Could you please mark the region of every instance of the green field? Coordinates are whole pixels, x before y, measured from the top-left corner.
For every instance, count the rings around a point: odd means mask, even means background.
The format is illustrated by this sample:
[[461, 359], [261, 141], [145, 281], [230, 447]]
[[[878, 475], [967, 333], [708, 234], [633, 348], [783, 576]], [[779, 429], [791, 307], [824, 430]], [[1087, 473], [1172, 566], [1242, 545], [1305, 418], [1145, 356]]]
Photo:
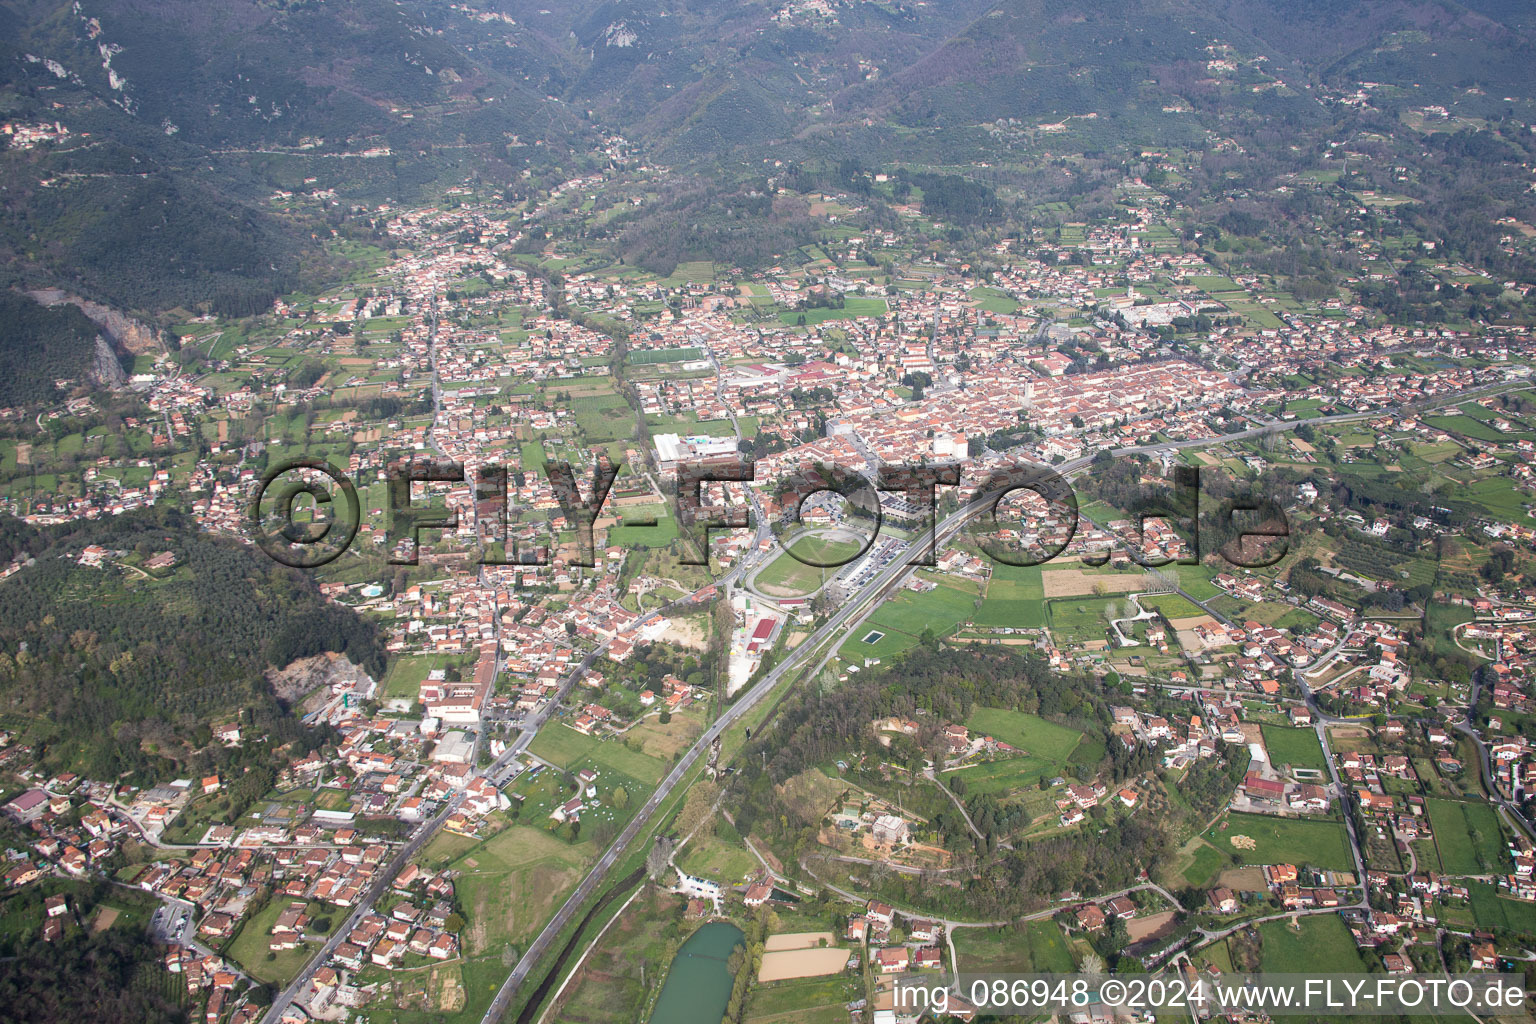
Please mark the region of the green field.
[[1039, 919], [1003, 928], [956, 928], [953, 932], [953, 939], [960, 970], [965, 973], [1073, 972], [1077, 967], [1059, 927], [1051, 919]]
[[1073, 597], [1047, 602], [1048, 620], [1053, 639], [1060, 645], [1069, 646], [1095, 642], [1107, 642], [1107, 632], [1109, 628], [1109, 617], [1107, 613], [1111, 607], [1126, 611], [1131, 611], [1128, 599], [1116, 598]]
[[1184, 879], [1192, 886], [1204, 886], [1210, 883], [1214, 876], [1230, 862], [1219, 850], [1201, 840], [1193, 852], [1190, 864], [1183, 872]]
[[[812, 534], [798, 536], [784, 551], [791, 560], [803, 564], [807, 562], [824, 564], [830, 571], [854, 560], [866, 545], [862, 539], [858, 540]], [[820, 566], [808, 566], [815, 569]]]
[[419, 655], [415, 656], [397, 656], [391, 660], [388, 671], [381, 685], [382, 696], [386, 699], [397, 698], [415, 700], [419, 693], [421, 683], [425, 681], [432, 669], [445, 668], [449, 665], [464, 660], [460, 655]]
[[1255, 849], [1243, 852], [1243, 859], [1249, 864], [1278, 864], [1311, 865], [1319, 868], [1350, 871], [1355, 868], [1344, 826], [1341, 822], [1288, 819], [1252, 814], [1232, 813], [1226, 819], [1227, 827], [1224, 832], [1217, 828], [1206, 833], [1206, 838], [1223, 850], [1230, 849], [1230, 836], [1245, 835], [1254, 839], [1257, 845]]
[[1499, 871], [1505, 862], [1502, 833], [1496, 812], [1488, 804], [1459, 802], [1437, 798], [1428, 798], [1426, 802], [1443, 870], [1453, 875], [1485, 874]]
[[[754, 581], [757, 586], [771, 589], [764, 591], [782, 596], [798, 596], [811, 593], [819, 589], [836, 575], [845, 560], [852, 560], [860, 551], [862, 545], [853, 541], [841, 540], [812, 536], [803, 536], [796, 539], [791, 546], [760, 572]], [[821, 563], [837, 563], [824, 566], [808, 564], [804, 559]]]
[[1045, 624], [1042, 570], [1040, 566], [1018, 567], [994, 562], [981, 608], [971, 617], [978, 626], [1025, 628], [1039, 628]]
[[581, 734], [563, 724], [552, 723], [539, 731], [529, 748], [532, 753], [564, 769], [574, 769], [588, 762], [599, 768], [606, 766], [642, 782], [654, 785], [667, 773], [668, 765], [659, 759], [630, 749], [617, 740], [603, 740]]
[[1026, 754], [973, 765], [942, 774], [943, 780], [963, 779], [968, 797], [972, 794], [996, 794], [1006, 797], [1034, 787], [1042, 779], [1056, 776], [1062, 770], [1062, 763], [1033, 755]]
[[[284, 984], [300, 970], [314, 950], [310, 946], [302, 944], [297, 949], [275, 952], [273, 960], [268, 960], [271, 931], [277, 919], [292, 901], [281, 897], [273, 897], [267, 906], [246, 921], [228, 947], [229, 955], [257, 980], [272, 984]], [[338, 910], [335, 917], [345, 916]]]
[[1309, 729], [1301, 729], [1262, 725], [1262, 732], [1271, 763], [1277, 766], [1289, 764], [1294, 768], [1306, 768], [1326, 770], [1328, 766], [1315, 732]]
[[1502, 929], [1525, 934], [1536, 933], [1536, 904], [1500, 897], [1494, 884], [1472, 880], [1468, 885], [1473, 915], [1478, 926], [1485, 928]]
[[1349, 930], [1337, 914], [1298, 917], [1299, 929], [1292, 927], [1289, 920], [1268, 921], [1259, 926], [1262, 943], [1261, 967], [1265, 972], [1288, 973], [1325, 972], [1332, 973], [1364, 973], [1365, 968]]
[[977, 301], [978, 308], [987, 312], [1006, 314], [1016, 313], [1020, 305], [1005, 293], [999, 289], [987, 286], [982, 286], [972, 289], [969, 293], [970, 298]]
[[890, 628], [913, 635], [921, 635], [925, 629], [931, 629], [936, 636], [942, 637], [951, 633], [960, 622], [969, 620], [975, 611], [976, 591], [965, 589], [965, 585], [944, 581], [932, 591], [920, 593], [905, 590], [881, 606], [868, 621], [876, 628]]
[[1137, 599], [1143, 606], [1150, 609], [1155, 608], [1167, 619], [1173, 620], [1199, 617], [1206, 614], [1201, 608], [1178, 594], [1165, 594], [1161, 595], [1145, 595]]
[[989, 735], [1021, 750], [1054, 761], [1064, 763], [1082, 738], [1081, 732], [1023, 712], [977, 706], [965, 723], [973, 734]]
[[1023, 752], [1019, 755], [981, 763], [945, 773], [945, 779], [963, 779], [967, 793], [993, 793], [1009, 796], [1034, 787], [1041, 779], [1059, 775], [1084, 738], [1080, 732], [1025, 713], [994, 708], [976, 707], [965, 723], [973, 735], [991, 736]]
[[635, 425], [635, 415], [621, 395], [595, 395], [573, 396], [568, 403], [574, 412], [577, 426], [589, 443], [616, 440], [632, 437]]
[[745, 1021], [749, 1024], [843, 1024], [848, 1020], [847, 1003], [863, 996], [862, 982], [858, 977], [842, 974], [826, 977], [818, 977], [778, 981], [754, 986]]
[[1425, 424], [1448, 432], [1477, 440], [1496, 442], [1511, 442], [1521, 435], [1507, 434], [1498, 430], [1491, 425], [1463, 414], [1444, 416], [1426, 416], [1422, 418]]
[[697, 360], [703, 357], [703, 350], [696, 347], [652, 350], [631, 350], [626, 357], [626, 361], [632, 364], [640, 365]]
[[805, 326], [814, 326], [830, 320], [880, 316], [886, 312], [886, 305], [883, 299], [851, 296], [846, 296], [844, 308], [838, 309], [820, 307], [799, 311], [788, 311], [780, 313], [780, 321], [787, 326], [796, 326], [803, 316]]
[[450, 866], [455, 873], [456, 896], [465, 916], [464, 948], [468, 956], [502, 949], [506, 943], [524, 944], [537, 932], [568, 890], [577, 883], [596, 849], [590, 841], [574, 846], [533, 826], [512, 826], [466, 852]]
[[[651, 548], [664, 547], [679, 536], [677, 523], [668, 506], [664, 505], [629, 507], [619, 512], [620, 525], [609, 528], [607, 536], [607, 545], [628, 548], [644, 547]], [[655, 525], [627, 525], [635, 522], [655, 518]]]
[[[839, 649], [839, 656], [846, 661], [862, 666], [865, 659], [878, 659], [883, 662], [917, 645], [919, 638], [888, 628], [883, 629], [866, 623], [855, 630]], [[882, 634], [873, 642], [866, 642], [866, 638], [874, 634]]]

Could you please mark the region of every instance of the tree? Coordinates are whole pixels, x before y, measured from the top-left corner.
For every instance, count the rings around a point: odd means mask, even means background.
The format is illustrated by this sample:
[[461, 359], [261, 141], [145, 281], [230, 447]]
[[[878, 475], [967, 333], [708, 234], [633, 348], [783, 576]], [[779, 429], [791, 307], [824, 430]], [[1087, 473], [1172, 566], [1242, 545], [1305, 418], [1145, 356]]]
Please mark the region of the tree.
[[686, 837], [697, 832], [706, 835], [712, 833], [712, 824], [714, 803], [719, 793], [719, 788], [713, 781], [702, 780], [690, 789], [678, 816], [678, 833]]
[[652, 881], [660, 883], [665, 876], [674, 850], [673, 841], [667, 836], [658, 836], [655, 840], [651, 849], [647, 854], [646, 863], [647, 872]]

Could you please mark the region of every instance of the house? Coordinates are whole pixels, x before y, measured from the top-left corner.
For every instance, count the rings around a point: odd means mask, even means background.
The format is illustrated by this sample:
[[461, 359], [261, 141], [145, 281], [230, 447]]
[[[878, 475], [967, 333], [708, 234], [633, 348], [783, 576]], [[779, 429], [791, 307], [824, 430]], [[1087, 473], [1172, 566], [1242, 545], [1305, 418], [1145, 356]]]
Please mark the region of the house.
[[906, 946], [880, 948], [875, 953], [875, 965], [881, 973], [899, 973], [907, 970], [910, 962], [910, 955]]
[[1237, 913], [1240, 908], [1240, 904], [1232, 890], [1225, 887], [1219, 887], [1212, 890], [1209, 894], [1209, 901], [1214, 909], [1221, 914], [1230, 914]]
[[574, 798], [558, 806], [551, 812], [550, 817], [560, 822], [579, 819], [583, 804], [581, 798]]
[[1101, 930], [1106, 924], [1106, 915], [1096, 904], [1086, 904], [1078, 909], [1075, 916], [1077, 925], [1086, 931], [1091, 932]]
[[938, 936], [940, 927], [936, 922], [930, 920], [914, 919], [909, 922], [907, 932], [909, 939], [919, 942], [931, 942]]
[[866, 916], [870, 922], [886, 927], [890, 926], [894, 920], [894, 911], [891, 906], [871, 899], [866, 906]]
[[303, 936], [303, 932], [309, 921], [304, 903], [295, 902], [290, 904], [278, 917], [272, 928], [269, 944], [269, 950], [275, 952], [297, 948]]
[[64, 895], [55, 895], [48, 897], [45, 901], [45, 913], [48, 918], [53, 918], [62, 916], [68, 912], [67, 900]]
[[1488, 941], [1472, 943], [1469, 949], [1470, 965], [1472, 970], [1494, 970], [1497, 965], [1497, 958], [1496, 949], [1493, 943]]
[[744, 898], [745, 905], [749, 907], [760, 907], [768, 901], [772, 893], [772, 884], [766, 881], [758, 881], [749, 886], [746, 891]]
[[868, 925], [867, 919], [862, 915], [851, 915], [848, 920], [844, 933], [845, 941], [864, 941]]
[[897, 845], [905, 844], [909, 838], [909, 827], [905, 821], [896, 815], [885, 814], [878, 817], [873, 826], [873, 837], [876, 842]]

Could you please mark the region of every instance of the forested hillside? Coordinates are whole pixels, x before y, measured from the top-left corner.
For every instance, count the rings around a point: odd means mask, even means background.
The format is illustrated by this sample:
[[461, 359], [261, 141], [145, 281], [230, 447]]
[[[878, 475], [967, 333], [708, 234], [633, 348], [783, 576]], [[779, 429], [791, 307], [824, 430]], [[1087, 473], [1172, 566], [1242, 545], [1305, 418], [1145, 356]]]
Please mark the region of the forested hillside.
[[0, 288], [0, 406], [12, 406], [47, 400], [56, 394], [55, 381], [59, 379], [80, 379], [86, 376], [94, 360], [98, 328], [74, 305], [46, 307], [24, 295]]
[[[207, 725], [238, 719], [276, 740], [304, 738], [303, 726], [282, 707], [262, 674], [266, 668], [325, 651], [339, 651], [377, 676], [384, 666], [375, 628], [349, 611], [322, 600], [309, 576], [280, 566], [252, 548], [206, 536], [176, 511], [154, 511], [86, 524], [47, 536], [47, 548], [31, 551], [37, 561], [0, 584], [0, 700], [8, 713], [21, 719], [43, 762], [53, 768], [71, 765], [100, 779], [143, 771], [145, 780], [159, 776], [207, 743]], [[175, 553], [177, 565], [163, 580], [123, 565], [163, 551]], [[115, 552], [98, 569], [78, 564], [79, 551], [91, 543]]]

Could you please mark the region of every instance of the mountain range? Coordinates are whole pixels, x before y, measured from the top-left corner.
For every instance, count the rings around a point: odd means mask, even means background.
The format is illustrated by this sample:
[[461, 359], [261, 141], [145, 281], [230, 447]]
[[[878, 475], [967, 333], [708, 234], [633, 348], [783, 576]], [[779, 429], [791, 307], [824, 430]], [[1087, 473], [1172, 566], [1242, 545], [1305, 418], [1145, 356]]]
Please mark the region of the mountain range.
[[[1353, 115], [1331, 99], [1368, 81], [1378, 109], [1453, 102], [1472, 115], [1530, 114], [1535, 14], [1518, 0], [1157, 0], [1132, 6], [1100, 0], [835, 0], [813, 6], [801, 0], [491, 0], [451, 5], [415, 0], [230, 0], [213, 6], [184, 0], [5, 0], [0, 3], [0, 118], [16, 124], [59, 124], [69, 143], [0, 150], [0, 255], [8, 287], [53, 287], [150, 318], [177, 307], [241, 314], [267, 307], [273, 296], [336, 273], [318, 239], [358, 229], [351, 209], [413, 200], [468, 177], [513, 189], [605, 164], [617, 152], [718, 186], [784, 162], [856, 156], [868, 165], [977, 163], [997, 148], [996, 125], [1065, 125], [1062, 150], [1133, 154], [1147, 147], [1202, 147], [1245, 127], [1316, 129]], [[273, 194], [304, 189], [335, 196], [322, 210], [271, 204]], [[1232, 54], [1246, 61], [1234, 85], [1213, 79], [1208, 62]]]

